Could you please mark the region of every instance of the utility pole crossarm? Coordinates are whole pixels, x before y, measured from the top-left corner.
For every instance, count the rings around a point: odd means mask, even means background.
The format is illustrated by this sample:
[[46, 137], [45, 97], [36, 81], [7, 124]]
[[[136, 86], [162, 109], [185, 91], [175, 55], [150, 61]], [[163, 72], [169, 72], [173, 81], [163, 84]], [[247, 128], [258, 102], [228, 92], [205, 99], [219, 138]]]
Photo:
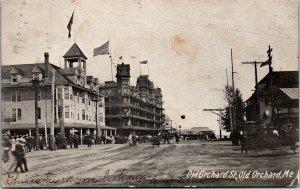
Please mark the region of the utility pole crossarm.
[[247, 62], [242, 62], [242, 64], [260, 64], [265, 62], [252, 61], [245, 61]]
[[215, 114], [219, 116], [223, 116], [221, 114], [222, 111], [225, 111], [225, 109], [224, 109], [218, 108], [220, 109], [203, 109], [203, 111], [208, 111]]
[[203, 111], [224, 111], [226, 109], [222, 109], [221, 108], [217, 109], [203, 109]]

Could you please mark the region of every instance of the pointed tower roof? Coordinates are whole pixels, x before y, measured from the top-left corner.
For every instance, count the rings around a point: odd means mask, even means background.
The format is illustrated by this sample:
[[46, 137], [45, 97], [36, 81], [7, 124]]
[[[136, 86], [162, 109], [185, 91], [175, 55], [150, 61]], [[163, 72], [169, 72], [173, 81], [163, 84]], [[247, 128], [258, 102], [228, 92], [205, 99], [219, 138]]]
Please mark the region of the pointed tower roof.
[[72, 46], [63, 57], [66, 58], [82, 57], [83, 58], [86, 60], [87, 60], [87, 58], [75, 42]]

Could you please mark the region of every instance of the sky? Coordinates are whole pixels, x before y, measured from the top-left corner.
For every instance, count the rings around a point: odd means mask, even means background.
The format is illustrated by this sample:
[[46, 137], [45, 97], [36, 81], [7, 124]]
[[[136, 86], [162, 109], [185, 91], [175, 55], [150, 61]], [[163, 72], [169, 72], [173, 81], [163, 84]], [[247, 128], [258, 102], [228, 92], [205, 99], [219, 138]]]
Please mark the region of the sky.
[[[226, 84], [226, 68], [231, 84], [231, 61], [230, 52], [232, 48], [235, 82], [235, 87], [239, 88], [245, 101], [253, 92], [255, 80], [254, 75], [254, 67], [250, 65], [241, 65], [242, 61], [267, 61], [267, 51], [269, 44], [273, 50], [273, 71], [298, 70], [298, 2], [289, 0], [120, 0], [111, 1], [101, 0], [54, 0], [50, 1], [30, 0], [1, 0], [1, 61], [3, 65], [18, 64], [29, 64], [44, 61], [44, 52], [49, 52], [51, 64], [63, 67], [63, 56], [75, 41], [87, 57], [87, 74], [99, 78], [101, 83], [111, 80], [110, 59], [107, 55], [93, 57], [93, 49], [109, 41], [114, 64], [112, 75], [116, 75], [116, 65], [120, 63], [119, 57], [123, 55], [123, 63], [131, 65], [131, 84], [135, 86], [137, 77], [141, 74], [148, 74], [149, 65], [149, 77], [157, 87], [162, 89], [165, 112], [173, 122], [173, 126], [181, 125], [183, 130], [193, 127], [208, 127], [216, 131], [219, 127], [217, 121], [218, 117], [210, 112], [204, 112], [203, 108], [223, 108], [226, 104], [223, 91]], [[68, 38], [67, 24], [74, 10], [74, 22], [72, 26], [72, 38]], [[268, 70], [267, 66], [258, 69], [258, 76], [259, 80], [267, 74]], [[148, 65], [140, 65], [139, 61], [148, 60]], [[185, 120], [181, 119], [180, 115], [185, 115]]]

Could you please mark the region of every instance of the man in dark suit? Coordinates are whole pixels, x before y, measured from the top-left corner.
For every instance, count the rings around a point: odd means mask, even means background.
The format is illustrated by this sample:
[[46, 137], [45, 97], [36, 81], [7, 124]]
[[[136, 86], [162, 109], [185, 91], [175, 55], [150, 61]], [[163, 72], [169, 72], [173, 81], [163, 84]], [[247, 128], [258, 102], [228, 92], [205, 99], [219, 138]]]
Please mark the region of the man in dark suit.
[[[14, 171], [17, 171], [18, 168], [20, 168], [22, 174], [23, 173], [25, 172], [28, 171], [26, 158], [25, 155], [24, 147], [23, 146], [20, 142], [23, 142], [19, 139], [18, 139], [15, 146], [15, 151], [13, 151], [13, 155], [15, 156], [17, 163], [16, 167], [15, 167]], [[24, 170], [22, 166], [24, 164], [25, 171]]]

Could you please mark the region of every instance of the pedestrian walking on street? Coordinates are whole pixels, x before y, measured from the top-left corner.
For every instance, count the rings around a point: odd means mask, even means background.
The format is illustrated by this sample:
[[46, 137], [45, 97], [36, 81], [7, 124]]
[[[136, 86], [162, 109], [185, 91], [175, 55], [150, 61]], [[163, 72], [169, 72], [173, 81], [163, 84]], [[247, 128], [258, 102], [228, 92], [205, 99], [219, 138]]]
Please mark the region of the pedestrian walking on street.
[[3, 154], [2, 159], [4, 163], [8, 162], [9, 158], [9, 151], [11, 147], [10, 139], [9, 138], [7, 134], [4, 134], [2, 140], [2, 146], [4, 149], [4, 150]]
[[138, 136], [134, 133], [133, 132], [132, 139], [132, 145], [133, 147], [137, 146]]
[[153, 144], [152, 142], [153, 147], [153, 149], [156, 144], [159, 148], [160, 144], [160, 140], [158, 135], [154, 135], [153, 138]]
[[169, 137], [170, 139], [170, 135], [169, 132], [165, 132], [163, 133], [164, 145], [166, 142], [166, 140], [168, 144], [170, 144]]
[[78, 149], [79, 141], [79, 136], [78, 135], [74, 135], [74, 140], [73, 138], [74, 142], [73, 140], [74, 144], [74, 148]]
[[69, 138], [69, 142], [70, 148], [73, 148], [73, 143], [74, 145], [74, 149], [75, 147], [74, 140], [74, 136], [72, 133]]
[[179, 142], [179, 133], [176, 132], [175, 135], [175, 140], [178, 145]]
[[[13, 154], [15, 157], [17, 162], [16, 166], [14, 170], [16, 172], [19, 167], [20, 169], [22, 174], [23, 173], [28, 171], [26, 158], [25, 155], [24, 146], [19, 142], [22, 140], [18, 139], [15, 146], [15, 152], [14, 150]], [[22, 165], [24, 165], [24, 169], [23, 169]], [[25, 171], [23, 170], [25, 169]]]
[[88, 146], [86, 147], [91, 147], [92, 143], [92, 135], [90, 133], [87, 137], [87, 142]]

